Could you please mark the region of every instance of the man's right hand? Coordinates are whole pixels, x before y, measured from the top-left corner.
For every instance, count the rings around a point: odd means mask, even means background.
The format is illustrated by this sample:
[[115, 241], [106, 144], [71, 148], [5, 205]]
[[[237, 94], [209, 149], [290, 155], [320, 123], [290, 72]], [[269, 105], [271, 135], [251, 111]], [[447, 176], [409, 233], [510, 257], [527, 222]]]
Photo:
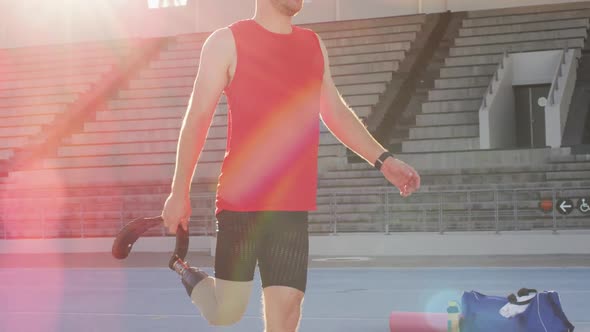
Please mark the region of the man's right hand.
[[170, 233], [175, 234], [177, 229], [180, 224], [186, 232], [188, 229], [188, 222], [192, 211], [191, 210], [190, 197], [187, 195], [180, 195], [170, 194], [165, 203], [164, 208], [162, 212], [162, 216], [164, 220], [165, 227], [167, 228]]

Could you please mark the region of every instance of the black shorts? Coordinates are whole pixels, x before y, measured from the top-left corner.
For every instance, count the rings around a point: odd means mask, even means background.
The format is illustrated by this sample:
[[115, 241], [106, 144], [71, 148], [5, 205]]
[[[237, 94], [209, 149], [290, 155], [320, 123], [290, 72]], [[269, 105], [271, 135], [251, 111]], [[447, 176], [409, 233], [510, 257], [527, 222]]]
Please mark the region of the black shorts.
[[224, 210], [217, 214], [217, 241], [215, 257], [215, 277], [226, 280], [235, 281], [252, 281], [254, 276], [255, 268], [258, 263], [262, 283], [262, 287], [275, 286], [285, 286], [295, 288], [304, 292], [306, 288], [309, 246], [308, 229], [308, 212], [265, 211], [261, 212], [237, 212]]

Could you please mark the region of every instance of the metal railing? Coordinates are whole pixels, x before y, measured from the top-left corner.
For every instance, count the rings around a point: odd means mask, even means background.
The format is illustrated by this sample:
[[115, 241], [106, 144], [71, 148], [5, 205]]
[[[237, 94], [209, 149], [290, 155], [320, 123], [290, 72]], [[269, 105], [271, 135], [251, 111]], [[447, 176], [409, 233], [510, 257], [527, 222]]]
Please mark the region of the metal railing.
[[[329, 233], [333, 234], [355, 230], [381, 232], [388, 234], [393, 231], [435, 231], [443, 234], [450, 229], [458, 231], [475, 231], [488, 230], [496, 233], [529, 229], [548, 229], [555, 233], [562, 229], [581, 228], [590, 228], [590, 210], [585, 215], [575, 209], [568, 215], [558, 213], [556, 208], [559, 198], [568, 197], [567, 192], [584, 192], [590, 197], [590, 187], [557, 188], [553, 187], [537, 187], [535, 188], [503, 188], [454, 190], [415, 194], [406, 202], [393, 202], [400, 193], [389, 188], [384, 190], [363, 191], [362, 195], [380, 196], [382, 198], [371, 206], [374, 212], [363, 211], [365, 222], [347, 223], [341, 222], [343, 216], [355, 212], [341, 211], [347, 204], [339, 204], [339, 199], [353, 194], [344, 192], [340, 193], [330, 193], [330, 218]], [[544, 201], [552, 206], [547, 210], [542, 210], [539, 204]], [[428, 218], [431, 224], [426, 225]]]
[[[568, 192], [577, 198], [581, 195], [590, 196], [590, 187], [549, 187], [503, 188], [452, 190], [414, 193], [410, 198], [402, 199], [394, 187], [382, 187], [366, 190], [332, 192], [318, 191], [318, 199], [324, 200], [317, 211], [310, 214], [310, 232], [334, 234], [346, 232], [378, 232], [387, 234], [407, 231], [444, 233], [450, 231], [492, 231], [497, 233], [530, 229], [550, 230], [555, 233], [562, 229], [581, 228], [590, 228], [590, 210], [585, 214], [575, 210], [569, 215], [560, 215], [556, 209], [559, 197], [569, 197]], [[7, 205], [13, 207], [12, 211], [4, 205], [0, 222], [0, 238], [27, 237], [38, 238], [111, 236], [127, 222], [148, 212], [135, 210], [135, 202], [122, 201], [111, 205], [110, 211], [98, 211], [90, 207], [96, 203], [79, 198], [69, 198], [59, 202], [54, 198], [35, 200], [39, 208], [20, 212], [17, 205]], [[214, 235], [216, 231], [215, 195], [191, 195], [193, 214], [191, 218], [191, 235]], [[546, 211], [540, 210], [539, 203], [543, 200], [551, 202], [551, 209]], [[166, 229], [162, 227], [149, 233], [155, 236], [167, 236]], [[16, 214], [22, 213], [17, 219], [10, 218]], [[30, 220], [24, 224], [16, 219]], [[61, 205], [63, 209], [54, 209]]]
[[494, 83], [499, 81], [499, 75], [500, 71], [504, 69], [505, 65], [505, 60], [508, 56], [508, 52], [506, 51], [505, 50], [500, 61], [487, 88], [482, 101], [482, 107], [480, 107], [484, 109], [488, 106], [487, 102], [487, 98], [489, 95], [493, 95], [494, 91], [493, 87]]
[[555, 105], [555, 94], [559, 89], [559, 80], [563, 75], [563, 71], [562, 67], [566, 64], [566, 56], [568, 52], [568, 47], [565, 47], [561, 55], [551, 86], [549, 93], [549, 101], [550, 105]]

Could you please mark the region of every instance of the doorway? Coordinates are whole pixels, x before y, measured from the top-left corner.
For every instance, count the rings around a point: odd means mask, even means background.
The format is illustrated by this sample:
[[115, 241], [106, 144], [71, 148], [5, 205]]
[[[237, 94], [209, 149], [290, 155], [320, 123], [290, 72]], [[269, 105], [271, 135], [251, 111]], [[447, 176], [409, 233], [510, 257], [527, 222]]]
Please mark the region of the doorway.
[[545, 110], [544, 103], [548, 103], [547, 98], [550, 89], [550, 85], [544, 83], [543, 85], [519, 86], [514, 86], [516, 125], [516, 143], [518, 148], [541, 148], [546, 146]]

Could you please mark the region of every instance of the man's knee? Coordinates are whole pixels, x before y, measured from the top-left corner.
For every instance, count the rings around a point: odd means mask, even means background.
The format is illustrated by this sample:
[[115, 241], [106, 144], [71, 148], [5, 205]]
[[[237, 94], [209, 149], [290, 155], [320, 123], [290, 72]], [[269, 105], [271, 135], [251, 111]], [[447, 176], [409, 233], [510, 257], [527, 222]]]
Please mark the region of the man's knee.
[[266, 332], [293, 332], [297, 330], [301, 315], [301, 306], [303, 301], [304, 293], [299, 290], [290, 287], [278, 286], [271, 286], [264, 289], [264, 296], [265, 318]]
[[192, 296], [193, 302], [200, 310], [204, 318], [213, 326], [226, 326], [236, 324], [243, 316], [247, 308], [249, 298], [252, 286], [252, 282], [237, 282], [210, 278], [194, 288]]

